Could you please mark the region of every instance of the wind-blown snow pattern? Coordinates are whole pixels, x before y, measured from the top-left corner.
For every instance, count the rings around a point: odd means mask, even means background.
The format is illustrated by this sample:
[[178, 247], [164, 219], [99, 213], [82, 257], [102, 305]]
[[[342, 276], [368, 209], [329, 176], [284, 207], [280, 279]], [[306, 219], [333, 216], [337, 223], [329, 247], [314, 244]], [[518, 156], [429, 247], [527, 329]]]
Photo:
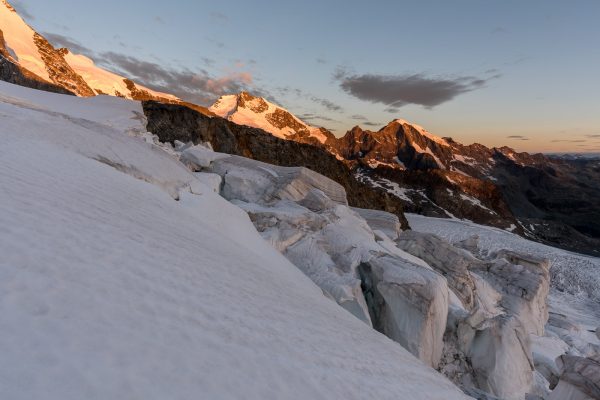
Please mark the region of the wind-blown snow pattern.
[[242, 399], [463, 399], [467, 398], [446, 379], [324, 296], [317, 286], [259, 236], [245, 212], [218, 196], [164, 149], [147, 141], [140, 103], [107, 97], [85, 99], [44, 93], [0, 82], [0, 329], [0, 398], [5, 399]]

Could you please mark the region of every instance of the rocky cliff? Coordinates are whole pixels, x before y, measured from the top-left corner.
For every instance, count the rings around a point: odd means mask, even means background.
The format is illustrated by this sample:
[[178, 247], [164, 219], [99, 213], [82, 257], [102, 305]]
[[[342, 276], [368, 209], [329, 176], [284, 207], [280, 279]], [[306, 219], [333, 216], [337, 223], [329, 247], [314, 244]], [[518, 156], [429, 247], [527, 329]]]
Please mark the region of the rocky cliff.
[[384, 210], [398, 216], [404, 228], [408, 227], [404, 214], [401, 200], [382, 189], [374, 188], [356, 179], [348, 166], [324, 149], [311, 145], [278, 138], [260, 129], [237, 124], [219, 117], [211, 117], [181, 105], [159, 103], [154, 101], [144, 101], [143, 106], [148, 122], [148, 130], [157, 135], [161, 141], [173, 143], [177, 140], [184, 143], [190, 142], [197, 143], [209, 142], [216, 151], [239, 155], [275, 165], [296, 167], [302, 166], [318, 172], [341, 184], [347, 192], [349, 205], [357, 207]]

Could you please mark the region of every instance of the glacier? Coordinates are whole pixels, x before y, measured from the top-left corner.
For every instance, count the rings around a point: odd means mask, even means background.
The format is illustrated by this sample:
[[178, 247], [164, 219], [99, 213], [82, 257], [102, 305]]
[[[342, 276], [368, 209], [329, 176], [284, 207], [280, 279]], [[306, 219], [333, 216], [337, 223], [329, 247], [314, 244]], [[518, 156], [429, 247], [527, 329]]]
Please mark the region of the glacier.
[[0, 327], [0, 399], [79, 399], [83, 398], [174, 399], [210, 398], [221, 399], [304, 399], [359, 398], [467, 399], [454, 385], [399, 346], [329, 300], [318, 287], [258, 234], [245, 212], [216, 194], [170, 153], [152, 142], [143, 125], [140, 103], [102, 96], [86, 99], [44, 93], [0, 82]]
[[534, 243], [506, 231], [462, 221], [408, 215], [413, 230], [401, 231], [399, 217], [380, 211], [350, 208], [343, 186], [306, 168], [281, 167], [213, 151], [209, 143], [162, 143], [147, 128], [140, 102], [104, 96], [79, 98], [36, 91], [0, 82], [0, 288], [0, 353], [0, 397], [13, 399], [144, 398], [249, 398], [349, 398], [465, 399], [470, 398], [519, 400], [595, 398], [600, 376], [600, 352], [598, 294], [600, 260]]

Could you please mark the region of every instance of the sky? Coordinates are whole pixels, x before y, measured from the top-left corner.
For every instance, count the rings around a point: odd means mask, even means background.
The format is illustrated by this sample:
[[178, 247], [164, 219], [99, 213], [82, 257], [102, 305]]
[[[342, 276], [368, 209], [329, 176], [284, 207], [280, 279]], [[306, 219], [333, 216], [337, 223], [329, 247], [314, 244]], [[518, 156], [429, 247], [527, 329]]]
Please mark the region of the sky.
[[356, 125], [375, 131], [398, 117], [419, 124], [434, 134], [468, 144], [476, 142], [491, 146], [507, 145], [523, 152], [600, 152], [600, 0], [528, 0], [380, 1], [328, 0], [281, 1], [241, 0], [204, 1], [106, 0], [101, 1], [59, 0], [14, 0], [10, 1], [29, 24], [55, 44], [92, 57], [99, 65], [123, 74], [151, 88], [166, 91], [202, 105], [209, 105], [221, 95], [247, 90], [279, 104], [311, 124], [326, 127], [339, 136]]

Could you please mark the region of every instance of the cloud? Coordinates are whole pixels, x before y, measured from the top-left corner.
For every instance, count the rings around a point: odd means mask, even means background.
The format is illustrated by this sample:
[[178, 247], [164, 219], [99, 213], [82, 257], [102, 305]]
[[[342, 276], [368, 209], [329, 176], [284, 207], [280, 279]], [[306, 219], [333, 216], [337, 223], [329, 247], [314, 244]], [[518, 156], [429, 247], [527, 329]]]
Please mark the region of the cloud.
[[27, 6], [24, 4], [19, 0], [11, 0], [10, 3], [17, 12], [23, 19], [28, 20], [35, 20], [35, 18], [28, 10]]
[[508, 139], [521, 140], [525, 141], [530, 140], [529, 138], [521, 135], [510, 135], [512, 136], [507, 136]]
[[201, 57], [202, 62], [207, 66], [211, 67], [212, 66], [217, 62], [213, 59], [208, 57]]
[[329, 62], [326, 59], [322, 58], [317, 58], [316, 61], [318, 64], [326, 64]]
[[504, 28], [499, 26], [499, 27], [494, 28], [491, 32], [493, 34], [504, 34], [509, 32]]
[[154, 21], [160, 24], [165, 24], [165, 22], [163, 18], [159, 16], [155, 16], [154, 19]]
[[450, 78], [430, 77], [420, 73], [416, 74], [402, 75], [350, 74], [341, 67], [334, 72], [333, 79], [338, 81], [342, 90], [351, 95], [361, 100], [373, 103], [380, 103], [387, 106], [386, 111], [391, 112], [397, 112], [400, 107], [411, 104], [421, 105], [426, 108], [430, 109], [451, 100], [461, 94], [482, 88], [491, 79], [499, 77], [499, 75], [487, 78], [481, 78], [469, 76]]
[[[172, 94], [184, 100], [201, 105], [210, 105], [221, 95], [233, 93], [238, 93], [243, 90], [250, 91], [259, 96], [268, 97], [267, 93], [252, 87], [253, 79], [252, 73], [236, 70], [219, 77], [214, 77], [205, 70], [201, 68], [195, 71], [186, 68], [176, 69], [160, 64], [139, 59], [135, 57], [115, 52], [96, 53], [73, 39], [63, 35], [52, 33], [42, 33], [55, 47], [66, 47], [76, 53], [83, 54], [93, 59], [98, 65], [127, 77], [140, 84], [156, 90]], [[213, 64], [215, 60], [205, 57], [201, 60], [208, 66]]]
[[217, 21], [224, 22], [228, 21], [229, 19], [228, 15], [218, 12], [214, 11], [210, 13], [210, 17], [215, 20]]
[[99, 63], [105, 66], [116, 68], [122, 74], [141, 84], [153, 89], [171, 93], [185, 100], [203, 105], [210, 104], [218, 97], [224, 94], [235, 93], [245, 90], [257, 93], [257, 90], [251, 88], [253, 77], [250, 73], [241, 71], [234, 71], [220, 77], [213, 77], [205, 70], [192, 71], [188, 69], [174, 69], [155, 63], [146, 61], [127, 55], [111, 52], [106, 52], [99, 55]]
[[364, 122], [363, 125], [368, 126], [375, 127], [379, 127], [383, 125], [384, 124], [374, 122], [366, 121], [368, 122]]
[[313, 97], [312, 95], [311, 100], [318, 103], [325, 108], [330, 111], [335, 112], [343, 112], [343, 108], [337, 104], [333, 103], [332, 101], [314, 96]]
[[329, 122], [340, 122], [336, 120], [327, 116], [320, 115], [312, 113], [305, 113], [300, 115], [299, 114], [299, 118], [305, 121], [309, 121], [318, 120]]
[[306, 92], [301, 89], [288, 86], [282, 87], [276, 87], [274, 90], [282, 97], [293, 95], [299, 98], [311, 101], [319, 105], [324, 108], [328, 111], [332, 112], [341, 113], [344, 111], [343, 107], [327, 99], [316, 96], [310, 93]]
[[367, 118], [365, 116], [357, 114], [355, 114], [350, 117], [350, 118], [356, 120], [367, 120]]
[[592, 134], [590, 135], [584, 135], [588, 138], [600, 138], [600, 134]]
[[555, 139], [557, 140], [553, 140], [550, 142], [556, 143], [560, 142], [571, 143], [584, 143], [588, 141], [584, 139], [574, 139], [576, 140], [568, 139]]
[[225, 43], [217, 39], [210, 37], [206, 37], [205, 39], [212, 44], [219, 48], [225, 48]]
[[62, 47], [67, 48], [73, 52], [77, 54], [82, 54], [91, 57], [94, 55], [94, 52], [90, 49], [84, 46], [75, 40], [66, 36], [54, 33], [45, 32], [43, 35], [52, 45], [58, 48]]

